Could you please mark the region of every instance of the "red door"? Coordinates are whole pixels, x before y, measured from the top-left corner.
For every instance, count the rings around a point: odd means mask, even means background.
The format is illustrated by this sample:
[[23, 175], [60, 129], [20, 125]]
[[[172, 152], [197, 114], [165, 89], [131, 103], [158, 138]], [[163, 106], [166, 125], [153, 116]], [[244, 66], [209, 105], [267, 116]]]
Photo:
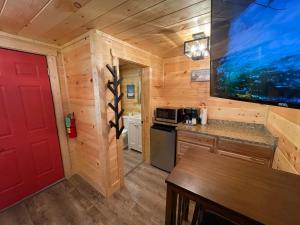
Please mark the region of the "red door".
[[47, 66], [46, 57], [32, 54], [14, 51], [0, 48], [0, 210], [43, 188], [64, 177], [61, 160], [60, 149], [57, 132], [50, 86], [47, 70]]

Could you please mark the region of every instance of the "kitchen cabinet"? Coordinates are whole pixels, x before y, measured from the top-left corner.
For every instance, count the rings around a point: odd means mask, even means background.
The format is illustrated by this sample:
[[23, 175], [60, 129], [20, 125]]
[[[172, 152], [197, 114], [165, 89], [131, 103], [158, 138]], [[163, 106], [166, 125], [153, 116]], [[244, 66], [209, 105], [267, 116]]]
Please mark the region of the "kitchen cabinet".
[[128, 122], [128, 145], [130, 149], [133, 149], [137, 151], [142, 152], [142, 132], [141, 119], [137, 118], [130, 118]]
[[252, 162], [258, 164], [264, 165], [268, 165], [269, 162], [268, 159], [258, 158], [245, 155], [235, 153], [227, 151], [219, 150], [217, 148], [216, 152], [217, 154], [225, 156], [231, 158], [241, 159], [242, 160]]
[[243, 160], [252, 162], [258, 164], [264, 165], [271, 166], [272, 161], [273, 157], [273, 149], [267, 146], [255, 144], [253, 143], [247, 143], [237, 140], [233, 140], [222, 138], [218, 138], [217, 142], [216, 143], [216, 153], [219, 154], [234, 158], [238, 158]]
[[266, 166], [271, 167], [272, 162], [274, 153], [274, 150], [272, 146], [261, 145], [259, 144], [247, 142], [240, 140], [234, 140], [226, 138], [216, 136], [204, 135], [200, 133], [195, 132], [183, 131], [179, 130], [177, 133], [177, 163], [188, 149], [193, 149], [201, 151], [208, 151], [212, 153], [222, 155], [227, 157], [234, 158]]
[[178, 141], [177, 144], [177, 160], [180, 160], [181, 158], [187, 150], [191, 149], [195, 149], [200, 151], [204, 151], [211, 152], [212, 150], [212, 148], [208, 146], [196, 144], [194, 144], [182, 141]]

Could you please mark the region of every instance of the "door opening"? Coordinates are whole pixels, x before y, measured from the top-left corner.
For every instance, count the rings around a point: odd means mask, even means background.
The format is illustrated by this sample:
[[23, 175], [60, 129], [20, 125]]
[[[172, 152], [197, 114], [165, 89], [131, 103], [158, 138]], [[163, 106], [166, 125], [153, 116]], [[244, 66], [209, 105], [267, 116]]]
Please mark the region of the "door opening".
[[121, 102], [122, 109], [124, 109], [124, 113], [122, 117], [122, 121], [125, 128], [122, 133], [121, 137], [123, 144], [123, 155], [124, 175], [125, 177], [141, 163], [143, 162], [143, 141], [142, 100], [142, 81], [143, 67], [140, 65], [120, 59], [119, 60], [119, 70], [120, 78], [122, 79], [120, 87], [121, 91], [124, 95]]

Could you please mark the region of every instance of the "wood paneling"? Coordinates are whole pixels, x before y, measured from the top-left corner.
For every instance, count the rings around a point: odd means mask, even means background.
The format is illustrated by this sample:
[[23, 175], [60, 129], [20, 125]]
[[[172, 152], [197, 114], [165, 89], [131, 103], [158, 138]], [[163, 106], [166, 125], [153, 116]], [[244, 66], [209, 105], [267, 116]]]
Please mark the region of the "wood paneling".
[[101, 143], [101, 136], [99, 135], [99, 127], [97, 121], [96, 105], [97, 103], [94, 93], [94, 75], [92, 71], [92, 58], [91, 41], [88, 37], [68, 47], [64, 48], [58, 58], [59, 62], [59, 67], [61, 86], [63, 96], [64, 110], [65, 114], [71, 112], [75, 113], [77, 132], [78, 136], [74, 139], [68, 139], [71, 156], [72, 168], [74, 172], [80, 175], [104, 195], [106, 194], [105, 177], [105, 168], [102, 161], [103, 153], [102, 155], [103, 146]]
[[23, 38], [19, 36], [15, 35], [13, 35], [0, 31], [0, 39], [1, 47], [10, 49], [14, 50], [16, 49], [20, 51], [29, 52], [39, 54], [52, 56], [56, 56], [59, 49], [59, 47], [55, 45], [46, 44], [41, 42], [35, 41], [27, 38]]
[[[149, 90], [150, 86], [150, 77], [157, 77], [161, 76], [160, 72], [161, 64], [161, 59], [149, 53], [134, 47], [126, 43], [100, 32], [94, 32], [93, 36], [96, 51], [94, 57], [98, 60], [95, 60], [98, 73], [98, 76], [102, 78], [99, 82], [99, 89], [104, 91], [100, 92], [101, 104], [100, 108], [103, 110], [101, 115], [103, 118], [102, 120], [103, 134], [107, 141], [107, 159], [106, 163], [107, 173], [108, 191], [107, 195], [109, 195], [119, 188], [122, 184], [123, 173], [122, 170], [122, 150], [115, 137], [115, 130], [108, 127], [108, 121], [114, 118], [112, 110], [106, 105], [113, 100], [112, 95], [106, 88], [106, 84], [111, 77], [111, 75], [104, 65], [109, 64], [118, 66], [120, 59], [135, 63], [150, 69], [150, 73], [144, 73], [143, 69], [143, 75], [149, 76], [148, 82], [142, 81], [146, 90]], [[145, 110], [142, 116], [144, 121], [143, 126], [145, 127], [143, 136], [149, 137], [150, 125], [150, 110]], [[149, 148], [150, 144], [149, 143], [150, 139], [144, 138], [143, 154], [144, 160], [149, 160]], [[150, 107], [150, 101], [145, 99], [143, 105], [146, 109]]]
[[[91, 0], [73, 0], [69, 1], [57, 0], [51, 0], [44, 8], [35, 18], [30, 21], [30, 23], [23, 27], [18, 33], [25, 36], [33, 38], [38, 38], [42, 40], [49, 40], [51, 39], [54, 44], [58, 38], [57, 34], [65, 34], [68, 32], [72, 31], [76, 25], [87, 18], [90, 18], [91, 15], [87, 15], [84, 11], [82, 13], [82, 8], [80, 9], [74, 6], [75, 2], [79, 3], [82, 7], [86, 7], [91, 13], [91, 8], [88, 6], [95, 7]], [[102, 13], [96, 10], [94, 12]]]
[[275, 156], [274, 160], [273, 167], [279, 169], [286, 171], [300, 174], [300, 122], [300, 111], [295, 109], [288, 109], [276, 107], [270, 107], [269, 113], [267, 121], [267, 126], [272, 133], [279, 138], [278, 145]]
[[73, 176], [72, 169], [72, 165], [70, 157], [69, 148], [67, 141], [67, 137], [64, 122], [64, 116], [62, 99], [62, 95], [60, 89], [60, 84], [59, 75], [56, 57], [52, 56], [48, 56], [47, 58], [47, 62], [49, 71], [49, 77], [51, 85], [51, 88], [53, 99], [55, 113], [57, 125], [57, 130], [59, 138], [61, 153], [64, 169], [64, 173], [67, 178], [71, 177], [72, 174]]
[[220, 119], [245, 122], [258, 123], [264, 124], [266, 122], [268, 106], [257, 104], [236, 101], [211, 97], [209, 91], [209, 82], [191, 82], [191, 70], [194, 69], [209, 68], [209, 58], [198, 61], [193, 61], [184, 56], [168, 58], [163, 60], [163, 64], [164, 68], [163, 73], [163, 83], [161, 86], [153, 88], [151, 98], [152, 96], [153, 106], [197, 107], [199, 107], [203, 101], [208, 106], [209, 118], [212, 119]]
[[[128, 116], [128, 113], [141, 113], [141, 85], [142, 67], [140, 66], [129, 66], [133, 64], [126, 64], [119, 67], [120, 75], [122, 79], [121, 88], [121, 92], [124, 93], [124, 97], [123, 97], [121, 102], [122, 104], [122, 109], [124, 109], [124, 114]], [[130, 99], [131, 98], [127, 98], [127, 85], [134, 85], [135, 93], [135, 94], [134, 98]]]
[[266, 124], [268, 128], [274, 135], [279, 137], [278, 147], [274, 159], [273, 167], [289, 172], [300, 173], [300, 138], [300, 114], [299, 110], [293, 109], [288, 109], [264, 105], [211, 97], [210, 98], [209, 87], [209, 82], [190, 82], [190, 73], [193, 68], [209, 68], [209, 59], [197, 61], [193, 61], [184, 56], [176, 57], [164, 58], [163, 63], [164, 69], [161, 85], [157, 87], [153, 87], [151, 96], [153, 107], [158, 106], [196, 107], [199, 107], [202, 102], [206, 103], [208, 107], [209, 119], [217, 119], [237, 121], [255, 123]]
[[6, 1], [2, 0], [0, 3], [0, 29], [8, 33], [17, 34], [44, 42], [62, 45], [85, 33], [89, 30], [98, 29], [119, 38], [159, 56], [163, 56], [173, 51], [182, 51], [182, 45], [184, 41], [192, 38], [191, 34], [203, 31], [209, 34], [209, 26], [206, 24], [210, 22], [210, 1], [208, 0], [109, 0], [71, 0], [67, 1], [61, 0], [14, 0]]
[[1, 30], [14, 34], [16, 34], [24, 27], [28, 25], [35, 16], [39, 14], [47, 4], [50, 0], [30, 0], [32, 1], [24, 0], [20, 0], [16, 1], [5, 1], [3, 5], [2, 6], [0, 17], [0, 26]]

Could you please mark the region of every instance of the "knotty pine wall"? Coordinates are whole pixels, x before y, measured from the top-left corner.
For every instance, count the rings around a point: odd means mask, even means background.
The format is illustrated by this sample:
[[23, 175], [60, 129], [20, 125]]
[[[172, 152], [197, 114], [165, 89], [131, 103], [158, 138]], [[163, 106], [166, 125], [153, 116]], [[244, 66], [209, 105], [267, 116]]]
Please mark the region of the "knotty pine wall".
[[68, 139], [68, 142], [72, 167], [72, 172], [78, 174], [95, 187], [100, 192], [105, 195], [106, 191], [105, 180], [105, 174], [103, 151], [103, 146], [99, 137], [99, 128], [97, 123], [96, 108], [96, 104], [97, 104], [94, 91], [94, 79], [92, 71], [92, 61], [90, 37], [85, 37], [87, 38], [78, 41], [68, 47], [62, 49], [57, 58], [58, 69], [63, 103], [64, 115], [66, 115], [70, 112], [75, 112], [77, 131], [78, 136], [73, 139]]
[[114, 128], [110, 128], [109, 121], [114, 119], [114, 112], [106, 105], [113, 102], [113, 96], [106, 86], [107, 82], [113, 78], [106, 67], [106, 63], [118, 67], [120, 59], [141, 65], [143, 71], [142, 75], [143, 93], [142, 103], [143, 107], [143, 154], [144, 160], [148, 161], [150, 156], [150, 145], [151, 103], [150, 99], [152, 87], [160, 85], [162, 74], [162, 59], [149, 53], [128, 44], [96, 30], [92, 30], [69, 43], [63, 47], [57, 61], [62, 95], [63, 106], [65, 115], [70, 112], [75, 112], [76, 121], [78, 136], [74, 139], [68, 140], [72, 164], [72, 172], [80, 175], [105, 196], [109, 196], [120, 188], [123, 183], [123, 156], [122, 141], [116, 139], [116, 132]]
[[193, 61], [185, 56], [178, 56], [180, 57], [167, 58], [163, 59], [163, 78], [161, 78], [161, 85], [153, 88], [152, 95], [152, 101], [153, 107], [158, 106], [190, 107], [199, 107], [203, 101], [208, 107], [210, 119], [218, 119], [265, 124], [267, 117], [268, 107], [264, 105], [230, 100], [210, 97], [209, 88], [209, 82], [191, 82], [191, 70], [199, 68], [210, 68], [210, 62], [209, 58], [197, 61]]
[[110, 102], [113, 102], [113, 94], [107, 90], [106, 83], [112, 78], [110, 73], [105, 67], [106, 64], [118, 66], [120, 59], [141, 65], [143, 69], [142, 81], [143, 85], [143, 97], [142, 101], [143, 109], [143, 146], [143, 158], [148, 162], [150, 154], [150, 140], [151, 110], [149, 110], [151, 106], [150, 98], [151, 94], [152, 86], [156, 86], [162, 76], [162, 59], [149, 53], [137, 48], [101, 32], [97, 31], [91, 35], [93, 45], [92, 47], [93, 51], [92, 53], [94, 60], [93, 64], [95, 69], [94, 73], [98, 74], [99, 79], [98, 83], [100, 95], [100, 105], [102, 121], [101, 123], [103, 139], [104, 141], [103, 145], [106, 149], [105, 152], [107, 161], [106, 162], [106, 173], [108, 189], [107, 196], [119, 189], [123, 182], [123, 157], [121, 141], [116, 140], [116, 136], [115, 129], [108, 126], [110, 120], [114, 120], [114, 112], [106, 105]]
[[300, 110], [275, 107], [270, 107], [268, 115], [267, 124], [268, 129], [276, 136], [279, 137], [278, 146], [274, 159], [273, 167], [278, 169], [293, 173], [300, 174]]
[[144, 159], [149, 161], [150, 147], [150, 136], [149, 132], [153, 114], [153, 109], [157, 106], [199, 107], [202, 102], [207, 103], [209, 110], [209, 118], [267, 124], [268, 128], [275, 134], [279, 136], [279, 145], [274, 162], [274, 168], [296, 173], [299, 169], [299, 129], [300, 120], [298, 110], [280, 109], [276, 107], [209, 97], [209, 82], [190, 82], [190, 71], [194, 68], [209, 68], [209, 59], [194, 62], [184, 56], [162, 59], [103, 33], [96, 31], [88, 33], [86, 37], [78, 40], [62, 50], [58, 57], [58, 66], [63, 104], [65, 114], [74, 111], [76, 116], [78, 134], [78, 138], [69, 141], [73, 173], [78, 173], [104, 195], [108, 196], [119, 189], [123, 182], [122, 145], [115, 138], [115, 130], [108, 127], [108, 121], [115, 118], [113, 112], [107, 107], [107, 103], [113, 100], [112, 94], [107, 90], [106, 85], [111, 76], [105, 67], [107, 63], [118, 66], [119, 58], [139, 64], [144, 67], [142, 76], [143, 92], [142, 97], [144, 130]]
[[279, 137], [278, 147], [276, 152], [273, 167], [282, 170], [294, 173], [300, 173], [300, 110], [282, 108], [252, 103], [243, 102], [211, 97], [209, 93], [209, 82], [190, 82], [190, 74], [192, 69], [203, 68], [209, 68], [209, 58], [198, 61], [193, 61], [184, 56], [172, 57], [163, 59], [163, 76], [160, 80], [160, 84], [153, 88], [151, 97], [153, 108], [157, 106], [192, 107], [199, 107], [202, 102], [206, 103], [208, 106], [209, 118], [245, 122], [265, 124], [274, 135]]

